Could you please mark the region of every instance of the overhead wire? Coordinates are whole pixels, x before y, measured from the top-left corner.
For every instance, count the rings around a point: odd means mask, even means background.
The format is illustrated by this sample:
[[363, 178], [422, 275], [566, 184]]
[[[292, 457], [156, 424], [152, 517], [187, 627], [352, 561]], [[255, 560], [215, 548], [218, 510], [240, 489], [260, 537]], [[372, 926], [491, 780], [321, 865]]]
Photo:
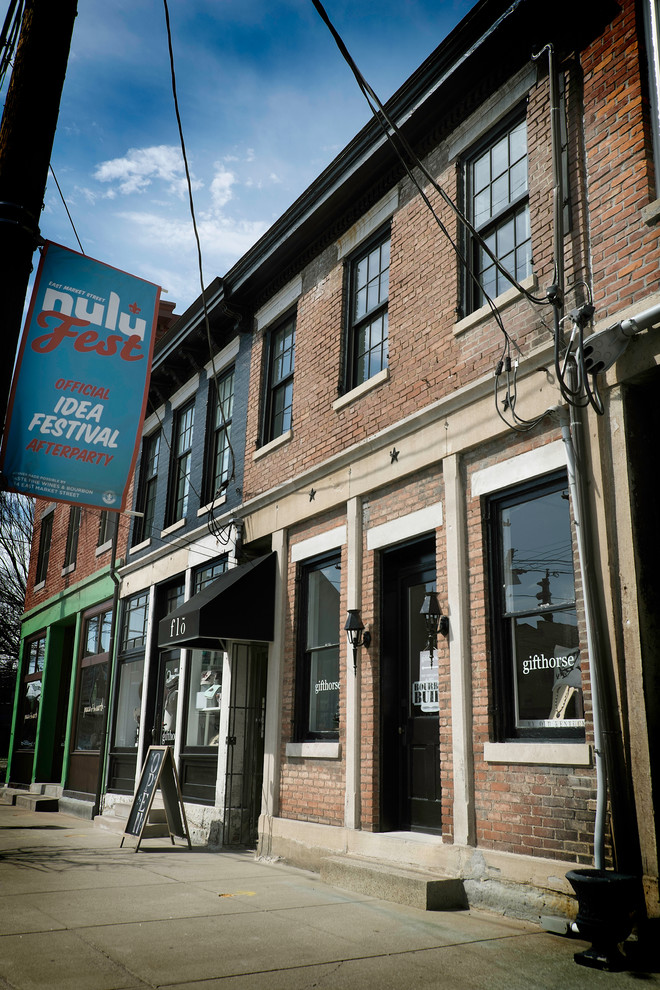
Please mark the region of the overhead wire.
[[[416, 168], [439, 195], [468, 233], [490, 259], [500, 273], [521, 295], [527, 302], [535, 306], [552, 304], [549, 296], [537, 296], [525, 288], [503, 265], [463, 211], [459, 208], [417, 155], [396, 123], [389, 115], [377, 95], [362, 74], [328, 15], [320, 0], [311, 1], [331, 33], [342, 55], [352, 72], [373, 114], [437, 224], [448, 240], [467, 275], [480, 290], [504, 338], [502, 354], [495, 368], [495, 404], [499, 417], [512, 429], [525, 432], [534, 428], [547, 415], [547, 411], [530, 420], [520, 417], [516, 411], [517, 393], [517, 361], [511, 361], [511, 344], [521, 353], [518, 345], [505, 328], [500, 314], [493, 300], [481, 285], [476, 273], [438, 215], [412, 170]], [[582, 344], [584, 326], [578, 326], [578, 345], [573, 355], [568, 350], [565, 359], [572, 355], [578, 369], [578, 384], [574, 390], [568, 386], [565, 375], [561, 373], [561, 336], [557, 328], [551, 329], [541, 314], [541, 322], [554, 337], [556, 371], [562, 397], [571, 405], [591, 405], [598, 414], [604, 410], [594, 374], [591, 385], [584, 367]], [[500, 377], [506, 371], [506, 394], [500, 410], [499, 392]], [[575, 291], [579, 285], [585, 285], [590, 296], [589, 287], [582, 280], [570, 288]], [[555, 276], [558, 275], [558, 260], [555, 256]], [[510, 411], [513, 422], [503, 414]]]
[[71, 225], [79, 247], [82, 254], [86, 255], [84, 250], [73, 220], [67, 203], [54, 171], [51, 163], [49, 163], [49, 169], [52, 175], [69, 220]]
[[[343, 40], [334, 26], [320, 0], [311, 0], [314, 6], [331, 33], [341, 53], [352, 72], [375, 117], [390, 140], [402, 163], [408, 169], [408, 164], [392, 139], [396, 137], [413, 167], [417, 167], [465, 228], [473, 239], [477, 241], [501, 274], [505, 278], [523, 295], [531, 301], [539, 305], [547, 305], [547, 298], [533, 295], [507, 270], [469, 219], [459, 208], [417, 155], [405, 136], [394, 120], [390, 117], [382, 103], [359, 69]], [[409, 175], [421, 193], [421, 187], [408, 171]]]
[[[330, 31], [342, 55], [352, 72], [374, 116], [406, 172], [441, 231], [447, 239], [468, 276], [480, 290], [504, 338], [502, 355], [496, 367], [495, 395], [498, 415], [513, 429], [526, 431], [535, 427], [545, 416], [545, 412], [532, 420], [525, 420], [515, 412], [517, 370], [511, 363], [511, 344], [520, 352], [517, 342], [512, 339], [493, 300], [481, 284], [473, 268], [437, 213], [426, 192], [413, 172], [414, 167], [419, 169], [424, 177], [491, 260], [502, 275], [530, 302], [536, 305], [548, 305], [547, 298], [534, 296], [505, 268], [473, 225], [423, 163], [362, 74], [328, 15], [320, 0], [312, 0], [313, 5]], [[510, 409], [514, 423], [504, 417], [497, 401], [499, 378], [505, 366], [514, 390], [507, 390], [508, 398], [505, 402], [505, 407]]]
[[24, 0], [10, 0], [10, 2], [0, 36], [0, 92], [2, 89], [7, 71], [12, 62], [19, 36], [24, 7]]
[[[209, 316], [205, 293], [201, 244], [195, 212], [191, 177], [179, 106], [169, 9], [167, 0], [163, 0], [167, 35], [172, 93], [186, 180], [190, 213], [197, 251], [197, 260], [205, 329], [218, 408], [220, 414], [230, 456], [231, 468], [226, 480], [222, 482], [211, 503], [224, 491], [235, 477], [235, 457], [223, 406], [215, 360], [215, 353], [211, 333]], [[216, 532], [213, 508], [209, 512], [209, 531], [219, 539], [219, 533], [224, 535], [226, 527], [219, 527]]]

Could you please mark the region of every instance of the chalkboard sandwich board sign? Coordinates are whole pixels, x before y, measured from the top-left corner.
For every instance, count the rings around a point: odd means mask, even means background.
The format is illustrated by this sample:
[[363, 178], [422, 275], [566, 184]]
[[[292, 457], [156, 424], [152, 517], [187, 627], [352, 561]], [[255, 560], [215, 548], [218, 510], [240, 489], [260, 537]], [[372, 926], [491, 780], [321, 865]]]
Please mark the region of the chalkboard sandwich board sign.
[[[173, 845], [175, 837], [184, 838], [191, 849], [191, 842], [185, 812], [171, 746], [151, 746], [148, 750], [126, 824], [120, 847], [128, 835], [138, 839], [134, 852], [137, 852], [143, 838], [169, 836]], [[154, 821], [155, 815], [152, 811], [152, 805], [157, 788], [161, 790], [166, 821]]]

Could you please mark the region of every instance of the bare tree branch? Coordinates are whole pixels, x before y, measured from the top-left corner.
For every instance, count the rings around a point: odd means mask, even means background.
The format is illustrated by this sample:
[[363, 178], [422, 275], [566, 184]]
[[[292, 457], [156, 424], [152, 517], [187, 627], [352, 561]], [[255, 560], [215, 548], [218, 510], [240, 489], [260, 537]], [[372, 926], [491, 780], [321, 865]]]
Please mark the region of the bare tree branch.
[[27, 497], [6, 491], [0, 491], [0, 667], [16, 668], [19, 656], [21, 617], [24, 607], [28, 573], [33, 524], [33, 501]]

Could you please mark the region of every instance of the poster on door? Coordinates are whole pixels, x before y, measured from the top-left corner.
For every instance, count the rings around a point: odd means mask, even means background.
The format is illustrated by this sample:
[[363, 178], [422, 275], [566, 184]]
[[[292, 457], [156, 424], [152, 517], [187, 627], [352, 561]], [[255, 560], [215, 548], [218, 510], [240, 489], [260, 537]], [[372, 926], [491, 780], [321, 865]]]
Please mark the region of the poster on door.
[[412, 702], [413, 706], [420, 709], [424, 713], [434, 713], [439, 712], [439, 684], [437, 658], [437, 654], [433, 657], [429, 651], [421, 651], [419, 657], [419, 679], [412, 684]]

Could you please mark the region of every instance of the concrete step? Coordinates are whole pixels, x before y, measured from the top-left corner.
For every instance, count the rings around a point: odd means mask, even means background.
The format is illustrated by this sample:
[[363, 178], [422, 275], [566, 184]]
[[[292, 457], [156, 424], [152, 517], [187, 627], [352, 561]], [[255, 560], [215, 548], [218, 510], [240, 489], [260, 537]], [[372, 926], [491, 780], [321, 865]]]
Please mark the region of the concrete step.
[[15, 802], [15, 806], [25, 808], [35, 812], [57, 812], [59, 808], [59, 803], [58, 798], [43, 795], [40, 793], [33, 793], [26, 792], [16, 795]]
[[20, 789], [8, 787], [2, 787], [0, 790], [0, 804], [5, 805], [14, 805], [17, 794], [18, 795], [28, 793], [25, 791]]
[[63, 794], [59, 799], [59, 811], [73, 816], [91, 821], [94, 817], [94, 809], [95, 807], [94, 802], [69, 795]]
[[389, 863], [353, 856], [338, 856], [324, 858], [321, 863], [320, 876], [323, 881], [338, 887], [425, 910], [450, 910], [467, 909], [468, 904], [462, 880], [404, 866], [395, 866]]

